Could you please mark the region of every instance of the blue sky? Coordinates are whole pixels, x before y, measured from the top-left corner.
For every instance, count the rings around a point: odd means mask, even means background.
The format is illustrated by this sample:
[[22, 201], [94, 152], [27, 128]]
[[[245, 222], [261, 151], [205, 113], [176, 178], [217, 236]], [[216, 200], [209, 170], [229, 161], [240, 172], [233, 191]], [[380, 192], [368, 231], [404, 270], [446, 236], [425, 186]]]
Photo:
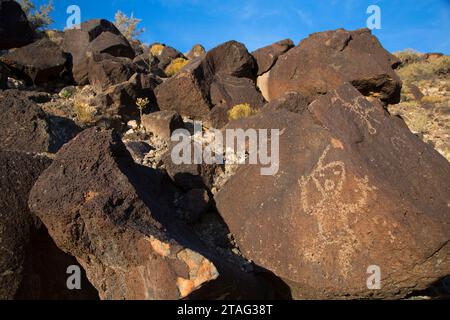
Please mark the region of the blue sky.
[[[71, 3], [80, 6], [83, 21], [92, 18], [105, 18], [113, 21], [115, 11], [120, 10], [129, 15], [133, 13], [138, 18], [143, 20], [141, 24], [146, 30], [140, 38], [144, 43], [163, 42], [184, 52], [189, 50], [194, 44], [199, 43], [210, 49], [219, 44], [233, 39], [244, 43], [250, 51], [285, 38], [290, 38], [296, 43], [312, 33], [342, 27], [349, 30], [365, 27], [368, 16], [366, 10], [369, 5], [376, 4], [381, 8], [381, 30], [374, 30], [374, 34], [379, 38], [385, 48], [392, 52], [407, 48], [413, 48], [422, 52], [443, 52], [450, 55], [450, 0], [337, 0], [154, 0], [54, 0], [55, 8], [53, 15], [55, 21], [54, 28], [63, 29], [67, 18], [66, 9]], [[35, 0], [37, 5], [47, 0]]]

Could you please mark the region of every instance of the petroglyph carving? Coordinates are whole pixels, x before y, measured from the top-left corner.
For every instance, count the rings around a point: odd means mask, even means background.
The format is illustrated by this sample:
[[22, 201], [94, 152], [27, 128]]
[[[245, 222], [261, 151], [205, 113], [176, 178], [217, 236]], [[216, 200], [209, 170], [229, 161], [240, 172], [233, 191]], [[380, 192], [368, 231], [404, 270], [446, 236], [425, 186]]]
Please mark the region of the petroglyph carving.
[[[304, 255], [307, 260], [317, 262], [328, 247], [333, 245], [339, 249], [337, 259], [342, 275], [346, 277], [351, 268], [351, 258], [355, 251], [357, 243], [357, 239], [350, 225], [358, 222], [355, 214], [366, 206], [369, 192], [376, 189], [370, 186], [368, 177], [360, 178], [348, 176], [346, 166], [343, 161], [326, 161], [332, 148], [338, 149], [335, 144], [330, 144], [323, 152], [315, 167], [308, 176], [299, 179], [301, 205], [303, 210], [307, 215], [315, 217], [317, 224], [318, 231], [316, 236], [309, 240], [305, 247]], [[343, 195], [344, 187], [352, 196]], [[336, 229], [340, 231], [336, 237]]]
[[332, 97], [332, 104], [339, 102], [347, 109], [355, 114], [362, 122], [366, 124], [368, 130], [371, 135], [375, 135], [377, 133], [377, 129], [375, 128], [374, 123], [381, 123], [372, 117], [372, 114], [375, 109], [371, 106], [372, 107], [367, 107], [367, 101], [365, 97], [359, 96], [354, 99], [350, 102], [347, 101], [341, 98], [337, 90], [335, 93], [336, 97]]

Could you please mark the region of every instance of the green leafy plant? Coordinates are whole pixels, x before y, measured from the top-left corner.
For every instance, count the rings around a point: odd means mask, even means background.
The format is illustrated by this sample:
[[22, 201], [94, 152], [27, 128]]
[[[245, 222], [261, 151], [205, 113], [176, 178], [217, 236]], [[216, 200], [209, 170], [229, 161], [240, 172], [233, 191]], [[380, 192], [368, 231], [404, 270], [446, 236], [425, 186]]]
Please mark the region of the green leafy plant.
[[60, 91], [59, 96], [64, 99], [68, 99], [72, 97], [72, 93], [68, 90], [64, 89]]
[[32, 0], [20, 0], [20, 4], [22, 8], [26, 15], [32, 29], [36, 31], [43, 31], [49, 27], [54, 21], [50, 16], [54, 9], [52, 0], [51, 0], [46, 4], [41, 4], [38, 9]]

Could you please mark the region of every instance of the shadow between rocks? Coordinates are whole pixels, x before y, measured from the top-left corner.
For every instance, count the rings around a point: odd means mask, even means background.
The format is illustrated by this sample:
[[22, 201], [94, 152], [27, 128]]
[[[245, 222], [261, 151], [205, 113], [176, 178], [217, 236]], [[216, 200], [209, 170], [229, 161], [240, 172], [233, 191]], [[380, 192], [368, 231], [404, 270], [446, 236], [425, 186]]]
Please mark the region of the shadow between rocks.
[[[227, 287], [241, 292], [225, 293], [219, 299], [248, 299], [252, 297], [251, 292], [258, 292], [258, 296], [262, 299], [292, 299], [288, 285], [269, 271], [259, 266], [252, 266], [253, 271], [245, 270], [240, 262], [245, 261], [245, 258], [233, 252], [234, 247], [227, 236], [230, 232], [228, 228], [213, 204], [212, 209], [197, 222], [189, 224], [185, 222], [178, 216], [174, 202], [176, 192], [184, 192], [175, 186], [166, 172], [157, 170], [135, 163], [127, 150], [128, 155], [121, 155], [122, 159], [115, 159], [122, 173], [126, 175], [141, 199], [150, 210], [155, 219], [164, 226], [169, 237], [173, 239], [183, 246], [199, 253], [214, 263], [219, 272], [219, 279], [223, 277]], [[186, 299], [190, 300], [203, 299], [218, 299], [217, 292], [224, 292], [223, 281], [212, 281], [205, 284], [199, 289], [189, 295]]]
[[[16, 300], [99, 300], [99, 296], [97, 291], [88, 280], [85, 272], [74, 257], [66, 253], [57, 247], [43, 224], [40, 227], [32, 232], [29, 243], [26, 247], [26, 257], [24, 265], [23, 278], [14, 298]], [[80, 267], [81, 273], [81, 289], [68, 290], [66, 283], [67, 279], [70, 275], [66, 273], [67, 267], [72, 265], [76, 265]]]

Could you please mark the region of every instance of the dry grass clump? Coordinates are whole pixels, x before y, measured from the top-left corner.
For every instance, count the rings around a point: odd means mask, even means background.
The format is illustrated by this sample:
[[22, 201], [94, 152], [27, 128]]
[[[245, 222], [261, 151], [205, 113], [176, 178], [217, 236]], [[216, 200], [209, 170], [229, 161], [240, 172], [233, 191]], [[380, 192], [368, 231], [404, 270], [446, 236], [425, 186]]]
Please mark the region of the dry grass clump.
[[394, 54], [401, 62], [403, 66], [408, 65], [406, 64], [416, 63], [421, 61], [424, 55], [420, 53], [413, 49], [404, 49], [406, 50], [395, 52]]
[[433, 59], [425, 59], [423, 54], [416, 53], [411, 51], [404, 51], [396, 54], [396, 56], [402, 61], [402, 65], [397, 71], [400, 76], [404, 81], [408, 83], [416, 81], [433, 79], [440, 76], [444, 76], [450, 74], [450, 56], [445, 56], [437, 57]]
[[431, 96], [424, 96], [421, 100], [422, 103], [426, 103], [433, 104], [440, 103], [446, 100], [445, 99], [445, 98], [441, 96], [433, 95]]
[[246, 104], [240, 104], [236, 105], [229, 110], [228, 113], [228, 119], [231, 120], [235, 120], [249, 117], [257, 114], [258, 110], [252, 108], [249, 104], [245, 103]]
[[198, 57], [205, 53], [206, 52], [204, 47], [202, 45], [198, 44], [196, 45], [194, 45], [191, 51], [191, 53], [192, 53], [194, 57]]
[[406, 122], [411, 131], [415, 133], [425, 133], [429, 130], [428, 126], [430, 119], [426, 113], [414, 113], [416, 114], [412, 114]]
[[93, 107], [83, 103], [76, 103], [74, 106], [74, 110], [76, 115], [76, 119], [82, 124], [87, 125], [91, 125], [95, 123], [95, 121], [96, 109]]
[[181, 57], [175, 59], [168, 65], [164, 71], [167, 76], [170, 77], [174, 76], [177, 73], [190, 61], [186, 59]]
[[164, 50], [165, 46], [161, 44], [155, 44], [151, 46], [150, 51], [151, 56], [155, 56], [154, 57], [161, 55], [162, 51]]

